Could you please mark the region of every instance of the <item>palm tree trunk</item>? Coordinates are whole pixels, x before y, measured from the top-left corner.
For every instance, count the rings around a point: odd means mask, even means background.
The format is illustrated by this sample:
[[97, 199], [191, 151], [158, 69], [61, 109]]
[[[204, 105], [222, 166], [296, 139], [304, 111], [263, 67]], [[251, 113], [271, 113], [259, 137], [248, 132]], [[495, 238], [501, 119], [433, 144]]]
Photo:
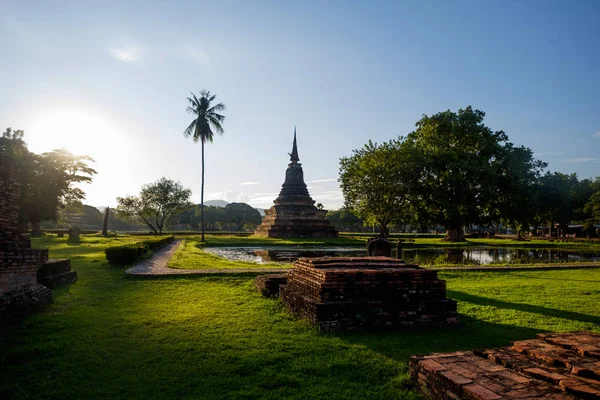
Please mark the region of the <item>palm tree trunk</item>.
[[201, 193], [201, 241], [204, 242], [205, 240], [205, 235], [204, 214], [204, 178], [205, 174], [204, 155], [204, 141], [205, 140], [201, 139], [202, 165], [202, 170]]

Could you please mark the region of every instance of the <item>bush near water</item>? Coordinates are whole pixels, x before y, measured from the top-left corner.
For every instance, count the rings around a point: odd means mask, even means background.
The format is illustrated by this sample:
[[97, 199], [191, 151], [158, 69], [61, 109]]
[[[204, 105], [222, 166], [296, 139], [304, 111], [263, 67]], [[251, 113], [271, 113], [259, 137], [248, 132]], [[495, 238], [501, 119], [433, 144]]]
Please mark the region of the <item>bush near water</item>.
[[149, 251], [155, 251], [173, 242], [175, 236], [167, 236], [169, 237], [156, 238], [145, 240], [138, 243], [118, 246], [114, 246], [106, 248], [105, 251], [106, 258], [110, 264], [117, 265], [128, 265], [133, 263]]

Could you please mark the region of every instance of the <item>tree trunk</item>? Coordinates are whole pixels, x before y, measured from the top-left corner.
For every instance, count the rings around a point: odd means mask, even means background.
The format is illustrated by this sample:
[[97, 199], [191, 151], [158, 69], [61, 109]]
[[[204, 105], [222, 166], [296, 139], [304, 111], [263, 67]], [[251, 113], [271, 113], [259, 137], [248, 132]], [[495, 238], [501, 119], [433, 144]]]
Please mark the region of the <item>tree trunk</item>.
[[110, 207], [106, 207], [105, 212], [103, 223], [102, 234], [102, 236], [107, 237], [108, 235], [108, 220], [110, 211]]
[[201, 149], [202, 169], [201, 192], [201, 241], [204, 242], [205, 240], [205, 236], [204, 213], [204, 180], [205, 175], [204, 152], [204, 139], [201, 139]]
[[382, 223], [380, 225], [380, 237], [385, 238], [387, 238], [389, 235], [389, 229], [387, 225]]
[[462, 228], [447, 228], [446, 231], [446, 235], [443, 240], [443, 241], [452, 242], [464, 242], [465, 240], [464, 234]]
[[31, 226], [32, 230], [31, 235], [33, 237], [38, 237], [42, 236], [41, 226], [40, 225], [40, 221], [31, 221]]

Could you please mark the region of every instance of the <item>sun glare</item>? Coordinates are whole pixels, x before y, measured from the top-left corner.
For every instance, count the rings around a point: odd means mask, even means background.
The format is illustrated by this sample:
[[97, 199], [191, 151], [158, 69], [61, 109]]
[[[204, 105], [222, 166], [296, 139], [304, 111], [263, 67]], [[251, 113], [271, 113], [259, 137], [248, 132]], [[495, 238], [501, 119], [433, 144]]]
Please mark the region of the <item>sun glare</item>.
[[79, 111], [54, 111], [40, 115], [35, 121], [30, 132], [26, 132], [27, 140], [31, 145], [32, 149], [36, 147], [40, 151], [49, 151], [55, 149], [63, 148], [77, 155], [87, 155], [98, 160], [114, 155], [115, 148], [121, 147], [124, 139], [105, 122], [99, 118]]

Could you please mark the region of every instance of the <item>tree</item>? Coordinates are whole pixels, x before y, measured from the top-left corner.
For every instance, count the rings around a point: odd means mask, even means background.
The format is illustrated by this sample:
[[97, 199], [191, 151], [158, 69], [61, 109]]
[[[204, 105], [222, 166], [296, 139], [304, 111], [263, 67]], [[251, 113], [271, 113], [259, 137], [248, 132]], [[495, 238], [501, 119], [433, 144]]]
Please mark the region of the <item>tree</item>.
[[343, 231], [356, 231], [361, 229], [363, 225], [361, 219], [356, 216], [346, 209], [343, 208], [339, 210], [331, 210], [327, 212], [326, 217], [338, 230]]
[[600, 223], [600, 190], [593, 194], [589, 199], [584, 208], [585, 212], [589, 214], [589, 218], [585, 222], [585, 224], [589, 230], [595, 223]]
[[345, 208], [367, 223], [377, 223], [380, 227], [380, 233], [383, 237], [387, 237], [389, 233], [389, 225], [395, 222], [400, 223], [408, 217], [408, 209], [410, 205], [408, 201], [408, 188], [405, 184], [409, 179], [409, 165], [406, 161], [407, 154], [403, 150], [400, 141], [393, 140], [379, 145], [370, 141], [362, 149], [354, 150], [352, 157], [345, 157], [340, 160], [340, 182], [345, 201]]
[[108, 223], [109, 219], [110, 209], [109, 207], [106, 207], [104, 213], [102, 229], [102, 236], [107, 237], [108, 235]]
[[[445, 227], [447, 232], [445, 241], [464, 241], [463, 227], [485, 221], [486, 214], [497, 204], [498, 182], [511, 163], [527, 162], [527, 149], [519, 150], [519, 155], [506, 156], [515, 150], [504, 131], [494, 132], [483, 124], [485, 113], [469, 106], [454, 113], [450, 110], [429, 116], [425, 115], [416, 123], [416, 130], [410, 133], [402, 143], [412, 162], [409, 184], [411, 195], [411, 204], [418, 213], [420, 218], [426, 217], [438, 222]], [[527, 170], [527, 164], [518, 166]]]
[[576, 174], [565, 174], [557, 172], [552, 173], [548, 172], [540, 179], [540, 196], [539, 211], [543, 221], [550, 224], [550, 234], [555, 221], [564, 235], [567, 227], [575, 215], [574, 209], [583, 207], [585, 205], [574, 201], [576, 190], [579, 183]]
[[189, 200], [191, 196], [191, 189], [186, 189], [178, 182], [173, 181], [163, 177], [157, 181], [143, 186], [138, 196], [117, 197], [118, 204], [116, 211], [119, 215], [129, 217], [135, 217], [147, 225], [154, 233], [158, 234], [162, 233], [163, 228], [168, 218], [174, 213], [191, 206]]
[[255, 226], [259, 224], [262, 219], [259, 212], [254, 208], [247, 204], [243, 203], [231, 203], [226, 205], [225, 211], [228, 215], [228, 220], [236, 225], [237, 230], [242, 230], [246, 224], [251, 224]]
[[20, 185], [21, 195], [19, 220], [22, 225], [31, 224], [33, 237], [41, 234], [40, 223], [44, 220], [56, 221], [58, 210], [66, 207], [81, 206], [81, 202], [85, 197], [84, 191], [75, 185], [81, 183], [90, 183], [96, 171], [87, 164], [94, 160], [87, 156], [76, 156], [63, 149], [56, 150], [38, 155], [29, 151], [23, 139], [24, 134], [22, 130], [13, 131], [10, 127], [0, 137], [0, 151], [12, 160]]
[[514, 227], [517, 232], [517, 238], [521, 240], [521, 230], [527, 230], [536, 220], [540, 194], [539, 183], [542, 170], [548, 165], [544, 162], [534, 159], [532, 150], [522, 146], [516, 147], [511, 143], [506, 143], [500, 157], [497, 161], [496, 181], [492, 183], [496, 190], [495, 196], [491, 198], [491, 207], [487, 216], [491, 219], [502, 220], [506, 225]]
[[221, 103], [215, 105], [211, 105], [217, 96], [211, 95], [209, 91], [201, 90], [199, 100], [193, 92], [187, 99], [191, 105], [186, 108], [187, 112], [194, 115], [194, 119], [186, 129], [183, 134], [187, 137], [192, 137], [194, 142], [201, 141], [202, 176], [201, 185], [201, 224], [202, 228], [201, 241], [205, 241], [204, 232], [204, 187], [205, 179], [204, 149], [206, 141], [212, 143], [215, 132], [221, 136], [224, 132], [222, 127], [225, 117], [218, 112], [225, 110], [225, 105]]

